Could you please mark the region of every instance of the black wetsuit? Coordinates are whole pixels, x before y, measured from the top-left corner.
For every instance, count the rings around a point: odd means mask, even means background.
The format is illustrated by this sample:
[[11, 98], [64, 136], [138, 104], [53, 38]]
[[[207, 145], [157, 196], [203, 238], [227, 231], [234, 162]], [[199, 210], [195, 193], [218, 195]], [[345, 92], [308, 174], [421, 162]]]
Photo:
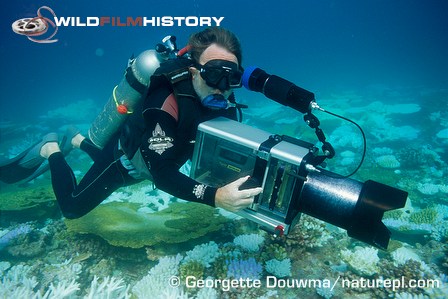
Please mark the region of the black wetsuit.
[[236, 112], [234, 107], [226, 110], [211, 110], [202, 106], [194, 91], [189, 73], [181, 80], [171, 80], [167, 74], [172, 73], [179, 68], [188, 70], [188, 61], [179, 61], [170, 61], [162, 65], [151, 79], [150, 91], [143, 104], [140, 111], [135, 111], [128, 119], [120, 132], [110, 140], [103, 150], [99, 150], [87, 138], [81, 143], [81, 147], [95, 162], [78, 185], [71, 169], [61, 153], [52, 154], [49, 158], [53, 188], [63, 215], [68, 218], [75, 218], [83, 216], [98, 205], [118, 188], [138, 182], [142, 180], [131, 176], [120, 160], [124, 154], [130, 160], [138, 153], [148, 168], [156, 187], [172, 195], [185, 200], [198, 202], [214, 206], [216, 188], [204, 185], [179, 172], [180, 167], [192, 156], [198, 123], [220, 116], [236, 119]]

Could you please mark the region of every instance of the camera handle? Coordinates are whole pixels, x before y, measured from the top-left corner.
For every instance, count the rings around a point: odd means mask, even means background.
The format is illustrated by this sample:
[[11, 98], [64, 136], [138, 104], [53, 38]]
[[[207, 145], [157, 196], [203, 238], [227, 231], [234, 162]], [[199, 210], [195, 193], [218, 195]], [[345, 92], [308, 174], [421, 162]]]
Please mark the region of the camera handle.
[[324, 154], [325, 157], [330, 159], [334, 157], [335, 155], [335, 151], [333, 147], [330, 143], [326, 141], [326, 138], [324, 133], [322, 129], [319, 128], [320, 122], [316, 116], [311, 113], [311, 111], [308, 111], [304, 116], [304, 120], [305, 122], [310, 128], [315, 129], [315, 132], [318, 139], [323, 145], [322, 146], [322, 150]]

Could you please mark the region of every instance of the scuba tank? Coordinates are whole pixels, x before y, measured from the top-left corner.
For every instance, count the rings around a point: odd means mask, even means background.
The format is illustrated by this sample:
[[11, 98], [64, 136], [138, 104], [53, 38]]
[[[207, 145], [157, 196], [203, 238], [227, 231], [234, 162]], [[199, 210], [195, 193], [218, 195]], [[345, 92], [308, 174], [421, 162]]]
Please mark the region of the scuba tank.
[[143, 52], [135, 58], [131, 57], [122, 80], [113, 90], [111, 96], [101, 112], [93, 122], [88, 132], [89, 139], [99, 148], [102, 149], [110, 139], [118, 130], [127, 118], [141, 102], [145, 96], [150, 84], [150, 78], [163, 61], [177, 57], [178, 53], [175, 36], [166, 36], [161, 43], [156, 45], [155, 49], [147, 50]]

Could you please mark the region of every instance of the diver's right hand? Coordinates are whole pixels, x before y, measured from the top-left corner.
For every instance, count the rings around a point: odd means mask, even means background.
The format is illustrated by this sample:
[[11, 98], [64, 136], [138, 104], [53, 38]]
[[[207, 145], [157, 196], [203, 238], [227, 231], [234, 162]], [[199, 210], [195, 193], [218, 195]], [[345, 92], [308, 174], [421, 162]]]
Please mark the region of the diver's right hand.
[[254, 201], [254, 197], [262, 192], [264, 190], [260, 187], [252, 188], [251, 189], [239, 190], [239, 187], [248, 180], [251, 176], [247, 176], [236, 180], [218, 189], [215, 196], [215, 206], [225, 209], [231, 212], [236, 212], [248, 207]]

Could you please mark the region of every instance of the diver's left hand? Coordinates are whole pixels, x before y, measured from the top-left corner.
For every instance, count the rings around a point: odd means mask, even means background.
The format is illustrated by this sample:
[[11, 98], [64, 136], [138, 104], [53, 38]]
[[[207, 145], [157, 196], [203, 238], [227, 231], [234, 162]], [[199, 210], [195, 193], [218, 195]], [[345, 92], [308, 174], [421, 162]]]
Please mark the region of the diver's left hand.
[[239, 187], [248, 180], [251, 176], [247, 176], [236, 180], [218, 189], [215, 196], [215, 206], [225, 209], [231, 212], [237, 212], [247, 207], [253, 203], [255, 196], [261, 193], [263, 189], [261, 187], [251, 188], [252, 189], [239, 190]]

